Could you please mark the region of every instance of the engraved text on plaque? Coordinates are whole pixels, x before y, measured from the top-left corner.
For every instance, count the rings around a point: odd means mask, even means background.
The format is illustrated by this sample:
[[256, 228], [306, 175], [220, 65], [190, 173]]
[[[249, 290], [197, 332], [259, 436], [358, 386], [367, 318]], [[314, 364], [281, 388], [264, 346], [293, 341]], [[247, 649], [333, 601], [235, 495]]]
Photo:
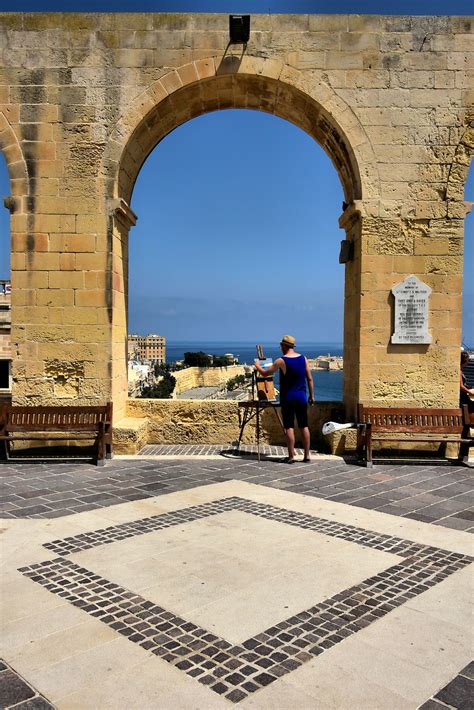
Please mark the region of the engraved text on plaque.
[[391, 338], [391, 342], [397, 344], [431, 344], [432, 339], [428, 331], [428, 299], [432, 289], [412, 274], [391, 289], [395, 299], [395, 307], [394, 332]]

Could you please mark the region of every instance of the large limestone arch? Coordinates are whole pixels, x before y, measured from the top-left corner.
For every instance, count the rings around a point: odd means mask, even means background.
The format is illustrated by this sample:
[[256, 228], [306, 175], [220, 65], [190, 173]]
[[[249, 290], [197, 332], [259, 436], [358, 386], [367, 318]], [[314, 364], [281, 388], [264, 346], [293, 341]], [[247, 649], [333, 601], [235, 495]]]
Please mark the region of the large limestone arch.
[[[136, 177], [145, 159], [161, 139], [177, 126], [203, 113], [229, 108], [244, 108], [265, 111], [290, 121], [310, 134], [326, 151], [338, 171], [344, 190], [346, 204], [364, 196], [379, 197], [379, 185], [376, 157], [369, 139], [358, 118], [344, 100], [340, 98], [332, 88], [323, 82], [313, 83], [307, 81], [300, 71], [275, 61], [246, 56], [241, 59], [231, 56], [204, 59], [187, 64], [167, 73], [138, 96], [118, 122], [111, 135], [106, 156], [108, 180], [107, 193], [129, 202]], [[362, 174], [358, 164], [364, 165]]]
[[345, 360], [349, 375], [345, 380], [344, 400], [354, 407], [357, 399], [359, 290], [357, 273], [360, 260], [359, 217], [364, 198], [373, 199], [378, 197], [379, 181], [373, 149], [362, 126], [350, 108], [326, 84], [308, 85], [300, 73], [274, 61], [250, 57], [239, 60], [234, 57], [213, 57], [188, 64], [164, 75], [137, 98], [113, 131], [106, 155], [107, 192], [117, 209], [112, 238], [114, 271], [113, 285], [113, 350], [116, 356], [113, 360], [113, 399], [118, 402], [126, 391], [125, 359], [120, 346], [126, 339], [127, 310], [128, 230], [135, 218], [129, 207], [134, 184], [143, 162], [163, 137], [182, 123], [207, 112], [230, 108], [244, 108], [265, 111], [290, 121], [307, 132], [322, 146], [332, 160], [342, 183], [347, 214], [342, 217], [342, 224], [347, 230], [347, 238], [354, 241], [356, 248], [355, 258], [347, 266], [345, 298]]
[[[207, 111], [236, 106], [267, 110], [299, 125], [330, 154], [344, 186], [346, 205], [339, 223], [354, 246], [354, 258], [345, 267], [345, 400], [347, 417], [353, 418], [357, 401], [390, 406], [455, 406], [458, 401], [458, 363], [461, 328], [464, 186], [472, 144], [472, 18], [341, 15], [252, 15], [252, 32], [247, 46], [229, 46], [228, 15], [167, 13], [0, 13], [5, 62], [0, 73], [0, 139], [9, 165], [12, 199], [13, 399], [16, 403], [103, 402], [113, 397], [117, 419], [123, 414], [125, 402], [127, 233], [135, 218], [128, 205], [135, 178], [148, 152], [175, 126]], [[432, 288], [429, 309], [430, 345], [393, 345], [393, 287], [412, 273]]]

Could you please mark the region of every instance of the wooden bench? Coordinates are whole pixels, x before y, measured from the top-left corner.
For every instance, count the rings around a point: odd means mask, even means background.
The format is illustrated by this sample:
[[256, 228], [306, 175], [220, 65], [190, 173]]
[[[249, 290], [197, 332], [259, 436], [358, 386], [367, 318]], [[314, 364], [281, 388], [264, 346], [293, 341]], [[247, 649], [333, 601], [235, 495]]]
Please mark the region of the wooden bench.
[[400, 408], [384, 408], [366, 407], [358, 403], [357, 444], [357, 455], [359, 460], [365, 460], [367, 467], [373, 467], [373, 442], [388, 441], [403, 441], [407, 443], [438, 443], [444, 446], [449, 443], [460, 444], [458, 462], [468, 463], [469, 447], [474, 446], [474, 439], [470, 434], [470, 426], [474, 426], [473, 415], [469, 413], [467, 405], [460, 409]]
[[8, 404], [0, 404], [0, 441], [4, 441], [4, 454], [6, 460], [12, 460], [10, 443], [14, 441], [34, 441], [38, 440], [59, 441], [75, 441], [94, 440], [95, 448], [95, 454], [94, 459], [97, 465], [104, 465], [106, 457], [112, 459], [112, 402], [104, 406], [19, 406]]

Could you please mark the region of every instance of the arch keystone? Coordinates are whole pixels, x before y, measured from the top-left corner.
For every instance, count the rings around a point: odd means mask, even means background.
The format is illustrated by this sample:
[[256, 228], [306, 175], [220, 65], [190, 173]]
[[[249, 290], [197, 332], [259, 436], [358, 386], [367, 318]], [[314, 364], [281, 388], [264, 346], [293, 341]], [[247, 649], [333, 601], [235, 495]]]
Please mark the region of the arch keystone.
[[212, 77], [216, 75], [216, 70], [215, 61], [213, 57], [208, 59], [204, 59], [196, 60], [195, 63], [198, 76], [199, 79], [204, 79]]

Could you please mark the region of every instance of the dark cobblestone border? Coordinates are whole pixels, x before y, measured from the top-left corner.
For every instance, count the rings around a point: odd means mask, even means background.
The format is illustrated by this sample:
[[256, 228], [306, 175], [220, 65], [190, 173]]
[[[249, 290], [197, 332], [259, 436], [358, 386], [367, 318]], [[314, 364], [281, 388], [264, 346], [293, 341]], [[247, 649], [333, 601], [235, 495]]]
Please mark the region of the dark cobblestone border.
[[[54, 559], [19, 569], [24, 575], [105, 623], [115, 630], [235, 703], [286, 674], [387, 614], [407, 601], [437, 584], [472, 561], [468, 556], [434, 547], [293, 511], [236, 497], [231, 497], [218, 501], [191, 507], [54, 541], [43, 546], [61, 556]], [[295, 615], [236, 645], [65, 558], [68, 555], [90, 548], [218, 514], [237, 510], [397, 555], [403, 559], [385, 570]]]
[[50, 703], [31, 686], [10, 666], [0, 658], [0, 708], [5, 709], [15, 708], [13, 710], [55, 710], [55, 706]]

